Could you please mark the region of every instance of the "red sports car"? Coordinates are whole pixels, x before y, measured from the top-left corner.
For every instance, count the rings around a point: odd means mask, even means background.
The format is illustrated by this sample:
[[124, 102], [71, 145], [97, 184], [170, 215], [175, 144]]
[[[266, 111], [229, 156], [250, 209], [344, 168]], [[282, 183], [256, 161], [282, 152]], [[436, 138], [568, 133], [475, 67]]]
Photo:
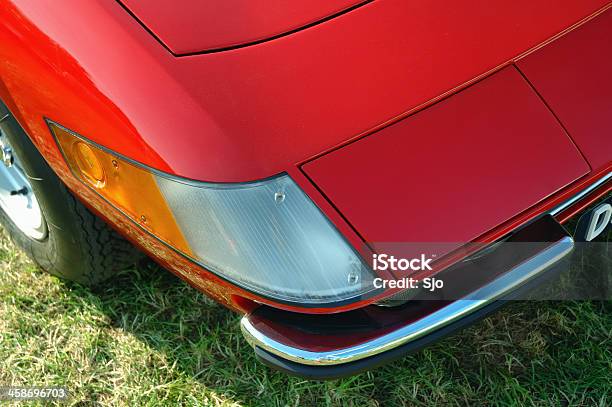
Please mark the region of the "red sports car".
[[0, 0], [0, 144], [4, 165], [0, 165], [0, 219], [16, 241], [45, 271], [85, 284], [98, 285], [139, 258], [136, 247], [219, 303], [244, 315], [241, 328], [262, 362], [291, 373], [319, 379], [351, 374], [391, 360], [483, 317], [520, 292], [537, 284], [572, 251], [574, 238], [560, 225], [603, 198], [588, 214], [581, 240], [592, 240], [610, 224], [612, 167], [612, 4], [607, 0], [501, 0], [497, 1], [315, 0], [304, 1], [260, 0], [58, 0]]

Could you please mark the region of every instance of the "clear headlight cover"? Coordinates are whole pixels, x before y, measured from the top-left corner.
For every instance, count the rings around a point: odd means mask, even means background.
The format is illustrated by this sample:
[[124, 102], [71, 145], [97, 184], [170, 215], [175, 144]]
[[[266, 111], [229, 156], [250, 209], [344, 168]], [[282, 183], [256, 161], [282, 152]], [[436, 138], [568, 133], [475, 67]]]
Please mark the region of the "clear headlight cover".
[[318, 208], [287, 174], [258, 182], [237, 184], [217, 184], [187, 181], [164, 174], [125, 159], [110, 151], [100, 147], [52, 122], [48, 122], [73, 173], [110, 203], [152, 234], [179, 252], [213, 272], [237, 285], [260, 295], [284, 302], [315, 306], [347, 301], [367, 294], [374, 286], [366, 283], [374, 278], [371, 270]]
[[276, 178], [254, 183], [229, 185], [210, 185], [181, 183], [164, 177], [157, 177], [157, 183], [192, 251], [206, 266], [241, 286], [262, 294], [285, 301], [305, 303], [320, 303], [342, 301], [365, 293], [363, 288], [372, 287], [362, 282], [369, 278], [370, 271], [334, 227], [307, 196], [286, 174]]

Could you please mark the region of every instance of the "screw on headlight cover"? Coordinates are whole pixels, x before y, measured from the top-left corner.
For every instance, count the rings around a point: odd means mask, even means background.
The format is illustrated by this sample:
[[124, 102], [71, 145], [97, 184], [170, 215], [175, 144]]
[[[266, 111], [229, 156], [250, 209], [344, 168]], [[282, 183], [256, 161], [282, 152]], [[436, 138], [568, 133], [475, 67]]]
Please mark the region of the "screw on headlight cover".
[[286, 195], [284, 192], [279, 191], [274, 194], [274, 198], [275, 202], [279, 204], [285, 201]]

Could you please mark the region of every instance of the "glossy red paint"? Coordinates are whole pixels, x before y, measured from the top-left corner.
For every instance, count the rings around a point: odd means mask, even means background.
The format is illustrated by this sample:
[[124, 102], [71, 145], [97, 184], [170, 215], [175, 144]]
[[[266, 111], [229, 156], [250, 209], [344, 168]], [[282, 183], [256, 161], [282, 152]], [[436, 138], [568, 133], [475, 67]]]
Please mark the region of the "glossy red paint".
[[577, 29], [555, 42], [520, 60], [518, 66], [558, 116], [593, 168], [612, 167], [612, 104], [610, 100], [612, 93], [612, 82], [610, 78], [612, 71], [612, 10], [609, 10], [587, 24]]
[[[431, 248], [440, 257], [487, 232], [514, 215], [520, 213], [589, 172], [589, 167], [553, 115], [515, 68], [508, 67], [461, 92], [413, 116], [304, 165], [304, 171], [376, 251], [390, 253], [401, 249], [396, 243], [413, 242], [421, 244], [451, 242]], [[538, 182], [529, 182], [529, 178], [536, 178]]]
[[[177, 58], [167, 51], [117, 3], [104, 0], [65, 0], [60, 8], [53, 3], [0, 0], [0, 96], [9, 106], [59, 176], [90, 207], [167, 268], [230, 308], [243, 312], [249, 311], [257, 301], [293, 311], [316, 313], [337, 312], [364, 306], [371, 301], [362, 301], [333, 309], [303, 309], [274, 303], [232, 285], [193, 264], [136, 227], [72, 177], [42, 118], [46, 116], [106, 147], [152, 167], [179, 176], [208, 181], [234, 182], [253, 180], [288, 171], [357, 249], [363, 242], [347, 222], [298, 169], [297, 165], [400, 119], [494, 71], [607, 6], [608, 1], [479, 1], [467, 12], [461, 2], [438, 4], [389, 0], [379, 0], [315, 26], [280, 38], [231, 51]], [[478, 237], [479, 241], [491, 242], [594, 181], [602, 173], [596, 171], [523, 212], [509, 215], [499, 226]]]
[[[395, 119], [509, 61], [600, 9], [608, 1], [598, 0], [550, 2], [525, 0], [477, 1], [467, 13], [462, 2], [440, 3], [385, 0], [375, 1], [329, 21], [273, 41], [226, 52], [178, 58], [173, 57], [116, 2], [66, 0], [61, 8], [38, 2], [3, 0], [1, 37], [3, 43], [1, 76], [28, 122], [39, 122], [43, 114], [96, 142], [150, 166], [188, 178], [224, 182], [246, 181], [271, 176]], [[40, 130], [31, 134], [39, 145], [49, 141], [48, 135]], [[30, 59], [27, 69], [18, 59]], [[10, 66], [20, 66], [19, 73]]]
[[119, 0], [137, 18], [173, 53], [179, 55], [228, 48], [265, 40], [298, 29], [334, 15], [351, 7], [364, 3], [364, 0], [320, 0], [298, 1], [274, 0], [185, 0], [178, 3], [165, 0]]

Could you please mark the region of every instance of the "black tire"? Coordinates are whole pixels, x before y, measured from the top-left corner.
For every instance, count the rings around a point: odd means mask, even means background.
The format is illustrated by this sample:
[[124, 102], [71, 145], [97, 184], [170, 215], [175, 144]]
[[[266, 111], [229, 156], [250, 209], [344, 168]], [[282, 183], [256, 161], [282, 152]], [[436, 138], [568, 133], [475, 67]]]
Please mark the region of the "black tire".
[[0, 221], [16, 244], [42, 269], [54, 275], [92, 287], [106, 280], [117, 272], [131, 266], [143, 256], [138, 250], [114, 231], [75, 198], [49, 166], [32, 142], [4, 104], [0, 103], [0, 118], [7, 116], [0, 124], [21, 164], [22, 168], [29, 180], [46, 222], [48, 233], [42, 240], [34, 240], [19, 230], [0, 207]]

